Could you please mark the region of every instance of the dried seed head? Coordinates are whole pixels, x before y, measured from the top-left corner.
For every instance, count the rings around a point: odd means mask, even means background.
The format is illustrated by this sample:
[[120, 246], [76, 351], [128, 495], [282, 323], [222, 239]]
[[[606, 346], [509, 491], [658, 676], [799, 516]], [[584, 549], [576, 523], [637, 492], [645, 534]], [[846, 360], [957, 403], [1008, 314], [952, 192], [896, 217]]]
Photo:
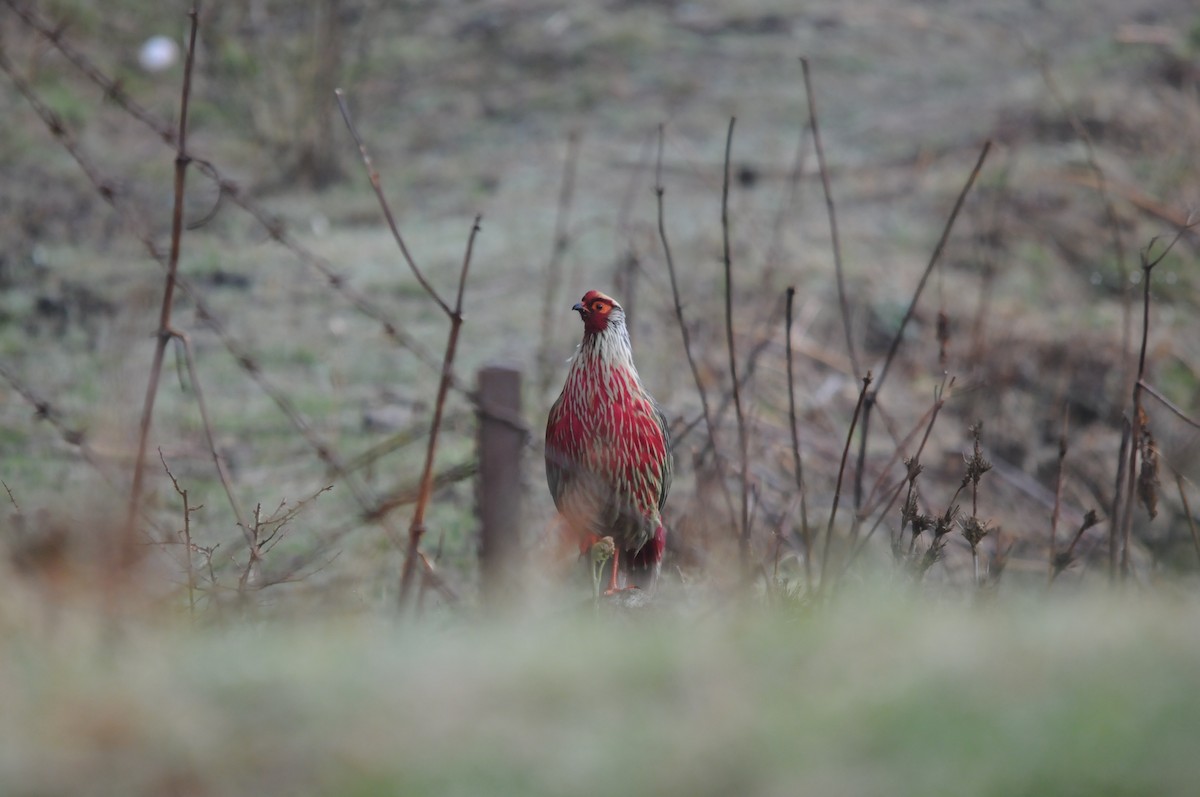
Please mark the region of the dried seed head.
[[983, 425], [982, 420], [968, 428], [974, 438], [972, 454], [966, 458], [966, 471], [962, 483], [964, 487], [969, 484], [977, 486], [983, 474], [992, 469], [992, 464], [982, 454], [980, 441]]
[[960, 521], [960, 525], [962, 533], [974, 551], [982, 539], [988, 535], [989, 529], [986, 522], [980, 522], [977, 517], [972, 516]]
[[952, 530], [960, 509], [959, 505], [955, 504], [950, 506], [942, 516], [938, 517], [934, 523], [933, 531], [935, 539], [940, 539]]

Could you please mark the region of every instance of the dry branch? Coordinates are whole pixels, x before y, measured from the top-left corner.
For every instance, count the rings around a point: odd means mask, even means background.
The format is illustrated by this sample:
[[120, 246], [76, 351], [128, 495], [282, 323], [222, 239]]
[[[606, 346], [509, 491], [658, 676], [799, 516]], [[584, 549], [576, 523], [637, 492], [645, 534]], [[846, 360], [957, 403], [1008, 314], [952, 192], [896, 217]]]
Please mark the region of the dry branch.
[[[466, 283], [476, 237], [480, 229], [480, 216], [476, 216], [470, 231], [458, 283], [458, 288], [454, 309], [450, 317], [450, 326], [443, 363], [442, 376], [439, 385], [422, 474], [419, 495], [410, 525], [406, 555], [401, 577], [398, 600], [401, 608], [406, 606], [411, 592], [416, 565], [420, 552], [420, 543], [425, 531], [425, 514], [432, 492], [434, 459], [453, 367], [462, 320], [462, 307]], [[427, 559], [420, 557], [427, 575], [433, 572]]]
[[800, 57], [808, 105], [813, 141], [825, 198], [831, 234], [831, 244], [833, 252], [839, 304], [848, 353], [853, 374], [861, 373], [857, 352], [854, 344], [848, 299], [845, 284], [844, 273], [834, 200], [832, 193], [830, 175], [824, 154], [819, 128], [815, 97], [813, 92], [808, 58]]
[[198, 25], [198, 14], [194, 6], [189, 13], [190, 29], [180, 100], [180, 117], [177, 132], [170, 250], [155, 346], [141, 417], [131, 485], [119, 553], [123, 568], [133, 563], [137, 529], [135, 519], [141, 505], [145, 464], [145, 457], [166, 347], [174, 333], [171, 322], [183, 228], [184, 192], [187, 168], [190, 162], [186, 144], [188, 113]]

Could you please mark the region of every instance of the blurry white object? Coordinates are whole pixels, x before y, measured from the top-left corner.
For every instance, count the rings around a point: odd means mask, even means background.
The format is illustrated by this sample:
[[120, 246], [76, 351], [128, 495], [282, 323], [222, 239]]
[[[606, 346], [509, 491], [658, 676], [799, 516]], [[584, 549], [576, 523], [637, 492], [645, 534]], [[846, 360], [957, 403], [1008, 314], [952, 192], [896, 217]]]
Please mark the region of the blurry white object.
[[179, 48], [176, 42], [168, 36], [158, 35], [146, 40], [139, 50], [138, 59], [140, 65], [146, 72], [160, 72], [172, 66], [179, 57]]

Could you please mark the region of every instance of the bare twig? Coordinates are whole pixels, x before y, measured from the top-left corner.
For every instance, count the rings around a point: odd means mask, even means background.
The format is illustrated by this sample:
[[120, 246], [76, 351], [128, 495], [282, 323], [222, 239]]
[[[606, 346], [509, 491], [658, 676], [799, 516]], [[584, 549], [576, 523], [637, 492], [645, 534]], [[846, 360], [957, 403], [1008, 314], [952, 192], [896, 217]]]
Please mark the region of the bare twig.
[[970, 191], [976, 181], [991, 148], [991, 140], [984, 143], [978, 158], [956, 200], [938, 242], [933, 251], [904, 316], [893, 338], [883, 364], [874, 392], [876, 397], [881, 390], [892, 363], [902, 341], [906, 327], [911, 320], [930, 274], [939, 261], [957, 218]]
[[1152, 271], [1169, 253], [1185, 232], [1190, 229], [1191, 225], [1180, 229], [1172, 240], [1156, 258], [1150, 260], [1150, 252], [1156, 242], [1154, 238], [1140, 255], [1143, 278], [1143, 312], [1142, 335], [1139, 353], [1137, 373], [1133, 388], [1132, 401], [1133, 405], [1127, 468], [1125, 502], [1121, 519], [1121, 573], [1123, 578], [1129, 575], [1130, 540], [1132, 523], [1132, 507], [1137, 478], [1136, 470], [1141, 441], [1146, 418], [1142, 405], [1142, 397], [1145, 374], [1149, 332], [1150, 294]]
[[825, 197], [831, 233], [831, 239], [840, 309], [848, 353], [853, 373], [861, 373], [856, 349], [853, 338], [849, 306], [844, 277], [844, 273], [835, 207], [831, 187], [831, 182], [820, 135], [815, 97], [812, 87], [809, 62], [805, 56], [800, 58], [804, 80], [815, 152]]
[[21, 513], [21, 508], [8, 484], [2, 480], [0, 480], [0, 484], [2, 484], [6, 492], [8, 497], [16, 512], [19, 516]]
[[375, 167], [367, 149], [353, 122], [342, 90], [338, 88], [334, 92], [340, 110], [346, 125], [356, 144], [373, 189], [379, 201], [385, 219], [403, 257], [420, 285], [447, 316], [452, 316], [453, 312], [447, 304], [427, 280], [410, 253], [398, 227], [383, 190], [380, 174]]
[[990, 140], [985, 142], [975, 164], [957, 198], [941, 234], [915, 290], [905, 314], [892, 340], [874, 390], [867, 397], [864, 405], [854, 494], [856, 511], [861, 508], [862, 491], [867, 443], [873, 411], [878, 404], [878, 396], [901, 343], [907, 325], [911, 320], [929, 277], [940, 259], [953, 227], [966, 199], [980, 172], [992, 145]]
[[[848, 569], [865, 548], [892, 507], [904, 486], [908, 485], [905, 506], [911, 505], [916, 499], [916, 478], [922, 468], [920, 460], [937, 419], [946, 401], [946, 391], [953, 388], [954, 379], [947, 376], [935, 390], [933, 403], [901, 443], [896, 446], [892, 459], [883, 470], [869, 497], [873, 497], [881, 488], [883, 474], [890, 470], [896, 457], [900, 456], [918, 430], [924, 427], [924, 433], [912, 457], [905, 460], [906, 474], [888, 494], [888, 500], [879, 509], [879, 501], [869, 502], [859, 512], [858, 517], [860, 521], [876, 513], [876, 519], [868, 533], [859, 540], [842, 568], [843, 573]], [[898, 546], [903, 537], [904, 528], [908, 519], [906, 514], [903, 518], [897, 537], [893, 544]]]
[[[914, 456], [918, 460], [928, 439], [937, 417], [945, 403], [945, 391], [953, 389], [956, 379], [946, 374], [940, 384], [935, 388], [933, 403], [916, 422], [906, 435], [895, 443], [892, 453], [876, 480], [859, 511], [861, 518], [865, 518], [876, 512], [880, 502], [876, 497], [882, 488], [884, 480], [891, 469], [898, 461], [905, 457], [910, 443], [920, 429], [924, 428], [925, 432]], [[875, 409], [880, 409], [878, 403]]]
[[1200, 422], [1191, 417], [1151, 385], [1141, 378], [1137, 384], [1143, 392], [1153, 397], [1178, 419], [1190, 426], [1196, 429], [1200, 429]]
[[189, 612], [194, 616], [196, 603], [195, 599], [196, 581], [192, 559], [193, 549], [190, 528], [190, 517], [193, 510], [189, 503], [187, 490], [182, 488], [168, 466], [160, 446], [158, 452], [164, 469], [171, 481], [177, 494], [181, 497], [183, 505], [183, 527], [181, 531], [184, 538], [185, 557], [189, 607]]
[[725, 328], [734, 407], [736, 417], [739, 447], [741, 484], [740, 499], [739, 550], [743, 572], [748, 579], [750, 570], [749, 549], [751, 529], [749, 518], [749, 477], [748, 446], [744, 413], [741, 399], [737, 368], [736, 351], [733, 329], [733, 284], [728, 215], [728, 199], [730, 179], [731, 151], [736, 117], [731, 117], [726, 138], [721, 209], [721, 218], [723, 241], [723, 259], [725, 283]]
[[[676, 270], [665, 226], [664, 189], [662, 181], [662, 163], [664, 130], [661, 124], [658, 129], [658, 143], [655, 174], [655, 191], [657, 202], [659, 236], [663, 247], [670, 283], [676, 320], [681, 333], [684, 351], [701, 403], [703, 420], [707, 431], [709, 444], [714, 453], [718, 453], [717, 436], [706, 388], [700, 375], [692, 348], [689, 329], [684, 317]], [[724, 478], [719, 478], [719, 482], [732, 522], [736, 524], [736, 516], [728, 486]], [[673, 434], [673, 440], [677, 443], [681, 435]]]
[[173, 335], [179, 342], [183, 349], [191, 387], [194, 393], [208, 447], [220, 482], [230, 505], [234, 512], [238, 525], [244, 528], [245, 516], [236, 497], [224, 462], [218, 451], [209, 414], [196, 367], [194, 354], [189, 337], [182, 332], [174, 331]]
[[166, 347], [172, 335], [171, 320], [183, 229], [184, 191], [187, 168], [190, 162], [186, 144], [187, 122], [198, 25], [198, 13], [194, 7], [189, 13], [191, 24], [180, 101], [180, 117], [177, 132], [171, 240], [167, 271], [154, 353], [139, 425], [139, 432], [132, 479], [119, 554], [122, 558], [121, 564], [126, 567], [133, 562], [137, 530], [135, 519], [141, 505], [145, 465], [145, 457]]
[[[439, 383], [433, 416], [420, 485], [420, 492], [409, 528], [408, 545], [400, 583], [399, 602], [402, 609], [407, 605], [413, 584], [413, 579], [420, 552], [420, 543], [425, 531], [425, 515], [432, 492], [434, 460], [460, 332], [463, 320], [462, 307], [466, 283], [476, 237], [480, 229], [481, 216], [476, 215], [470, 232], [459, 278], [457, 294], [445, 351], [442, 377]], [[422, 559], [427, 573], [432, 571], [427, 559]]]
[[826, 580], [826, 574], [830, 551], [832, 536], [832, 532], [840, 500], [843, 480], [851, 443], [864, 403], [872, 381], [872, 376], [869, 371], [862, 381], [862, 385], [848, 431], [840, 462], [833, 501], [825, 533], [821, 562], [819, 590], [824, 591], [827, 585]]
[[796, 413], [791, 332], [792, 328], [795, 287], [788, 287], [786, 291], [786, 309], [785, 336], [788, 391], [788, 407], [793, 459], [794, 476], [799, 497], [801, 517], [801, 533], [804, 551], [804, 562], [806, 579], [810, 588], [812, 583], [811, 554], [811, 530], [808, 522], [806, 498], [806, 486], [804, 482]]
[[1081, 522], [1066, 550], [1056, 555], [1052, 560], [1050, 578], [1051, 585], [1059, 574], [1069, 566], [1075, 559], [1075, 549], [1086, 531], [1100, 522], [1095, 510], [1089, 510]]

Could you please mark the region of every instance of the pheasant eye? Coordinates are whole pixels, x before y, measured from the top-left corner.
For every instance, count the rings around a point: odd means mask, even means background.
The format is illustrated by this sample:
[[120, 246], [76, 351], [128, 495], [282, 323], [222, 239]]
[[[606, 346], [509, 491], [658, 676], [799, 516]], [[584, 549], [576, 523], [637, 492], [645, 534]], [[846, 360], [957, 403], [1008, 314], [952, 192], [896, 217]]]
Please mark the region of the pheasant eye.
[[605, 312], [605, 306], [603, 302], [599, 301], [592, 302], [591, 308], [593, 312], [600, 313]]

